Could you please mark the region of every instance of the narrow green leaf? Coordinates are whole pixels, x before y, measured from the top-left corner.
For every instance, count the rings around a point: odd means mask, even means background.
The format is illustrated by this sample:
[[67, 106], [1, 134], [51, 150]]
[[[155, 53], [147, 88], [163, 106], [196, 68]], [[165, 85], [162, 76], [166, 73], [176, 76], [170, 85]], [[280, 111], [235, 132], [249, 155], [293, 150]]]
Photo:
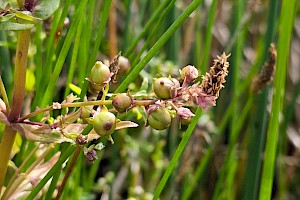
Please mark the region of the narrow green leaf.
[[29, 24], [29, 22], [36, 23], [40, 21], [42, 20], [33, 16], [32, 17], [32, 13], [28, 11], [20, 11], [12, 9], [9, 10], [16, 15], [14, 16], [22, 20], [28, 21]]
[[261, 200], [267, 200], [271, 199], [272, 187], [273, 183], [276, 160], [278, 140], [279, 130], [279, 116], [282, 111], [283, 103], [285, 95], [285, 87], [287, 64], [289, 56], [290, 44], [292, 34], [292, 30], [294, 22], [294, 14], [296, 6], [296, 0], [290, 0], [288, 1], [282, 1], [281, 13], [279, 29], [278, 50], [278, 58], [276, 67], [276, 71], [274, 81], [274, 90], [273, 94], [271, 114], [268, 129], [266, 145], [264, 159], [262, 175], [259, 198]]
[[178, 160], [182, 153], [194, 129], [197, 124], [199, 118], [200, 118], [202, 111], [200, 108], [198, 108], [192, 121], [187, 130], [184, 134], [182, 139], [171, 160], [161, 180], [154, 193], [154, 195], [153, 199], [156, 200], [158, 199], [165, 185], [173, 170], [176, 165]]

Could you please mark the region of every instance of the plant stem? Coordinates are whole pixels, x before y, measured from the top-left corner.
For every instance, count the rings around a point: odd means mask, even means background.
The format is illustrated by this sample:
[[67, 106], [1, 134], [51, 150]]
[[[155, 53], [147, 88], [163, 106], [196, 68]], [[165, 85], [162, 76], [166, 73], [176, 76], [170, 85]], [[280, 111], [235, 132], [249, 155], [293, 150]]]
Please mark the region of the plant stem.
[[22, 110], [22, 107], [25, 94], [25, 93], [26, 71], [28, 50], [30, 39], [30, 30], [19, 31], [17, 46], [16, 55], [16, 60], [14, 76], [14, 82], [13, 99], [11, 109], [11, 111], [7, 119], [11, 122], [16, 121], [19, 117]]
[[2, 187], [3, 187], [8, 164], [10, 156], [10, 153], [13, 146], [15, 137], [16, 135], [16, 131], [14, 131], [11, 127], [7, 126], [6, 127], [0, 144], [0, 184], [0, 191]]
[[[112, 104], [112, 100], [104, 100], [106, 101], [100, 100], [96, 100], [98, 101], [77, 102], [71, 103], [65, 103], [61, 104], [61, 108], [77, 107], [88, 106], [108, 105], [110, 105]], [[37, 115], [48, 111], [55, 110], [52, 105], [47, 107], [42, 109], [39, 109], [20, 118], [19, 118], [18, 122], [21, 122], [25, 120], [26, 119], [31, 118]], [[133, 105], [146, 106], [156, 103], [155, 102], [158, 100], [136, 100]]]
[[[16, 56], [14, 78], [14, 82], [13, 99], [10, 113], [7, 119], [11, 122], [15, 121], [19, 118], [22, 108], [25, 93], [26, 71], [28, 50], [30, 39], [30, 30], [19, 31], [16, 53]], [[16, 133], [10, 126], [6, 126], [1, 142], [0, 147], [0, 189], [3, 187], [6, 173], [11, 151], [13, 146]]]
[[[109, 105], [113, 102], [110, 100], [104, 100], [106, 101], [98, 100], [100, 101], [95, 101], [81, 102], [69, 103], [65, 103], [61, 104], [61, 108], [76, 107], [88, 106], [97, 105]], [[21, 122], [25, 120], [26, 119], [31, 118], [39, 114], [49, 111], [54, 110], [53, 106], [48, 106], [48, 107], [41, 109], [39, 109], [20, 118], [19, 118], [18, 122]]]
[[67, 170], [61, 185], [58, 190], [58, 192], [56, 196], [55, 200], [59, 200], [63, 192], [63, 191], [68, 179], [69, 178], [73, 168], [76, 163], [76, 162], [81, 151], [81, 148], [79, 147], [78, 146], [75, 150], [73, 157], [69, 166]]

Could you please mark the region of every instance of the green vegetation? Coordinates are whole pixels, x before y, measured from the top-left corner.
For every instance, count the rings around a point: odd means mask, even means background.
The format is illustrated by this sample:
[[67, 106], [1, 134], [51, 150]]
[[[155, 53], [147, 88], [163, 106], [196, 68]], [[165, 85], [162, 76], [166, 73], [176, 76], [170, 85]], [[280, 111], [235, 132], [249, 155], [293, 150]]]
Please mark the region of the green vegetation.
[[300, 199], [299, 186], [299, 114], [298, 97], [300, 93], [299, 69], [300, 35], [299, 23], [300, 17], [300, 2], [295, 0], [243, 1], [195, 0], [191, 1], [101, 0], [1, 0], [0, 5], [0, 157], [0, 199], [165, 199], [242, 199], [246, 200], [291, 199]]

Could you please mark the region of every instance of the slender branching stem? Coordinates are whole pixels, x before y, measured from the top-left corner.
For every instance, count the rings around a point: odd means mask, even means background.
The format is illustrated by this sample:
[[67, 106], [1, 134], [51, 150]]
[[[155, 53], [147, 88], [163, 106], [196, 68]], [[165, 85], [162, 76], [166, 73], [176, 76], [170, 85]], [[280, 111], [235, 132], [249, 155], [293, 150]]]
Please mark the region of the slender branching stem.
[[[110, 105], [112, 104], [112, 100], [99, 100], [95, 101], [80, 102], [68, 103], [63, 103], [61, 104], [61, 108], [77, 107], [88, 106], [108, 105]], [[20, 118], [19, 118], [18, 122], [22, 122], [26, 119], [31, 118], [39, 114], [46, 112], [51, 111], [55, 109], [54, 106], [48, 106], [48, 107], [40, 109], [37, 110], [24, 116]], [[148, 106], [155, 103], [158, 100], [135, 100], [134, 103], [134, 105], [143, 106]]]

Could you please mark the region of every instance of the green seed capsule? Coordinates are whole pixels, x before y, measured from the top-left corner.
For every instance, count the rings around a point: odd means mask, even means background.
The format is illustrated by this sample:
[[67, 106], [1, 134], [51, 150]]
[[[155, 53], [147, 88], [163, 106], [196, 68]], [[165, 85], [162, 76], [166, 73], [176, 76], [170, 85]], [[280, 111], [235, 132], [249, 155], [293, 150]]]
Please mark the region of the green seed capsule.
[[97, 134], [98, 134], [101, 136], [105, 136], [109, 135], [113, 133], [116, 127], [116, 118], [114, 114], [110, 112], [106, 111], [101, 111], [98, 115], [94, 116], [94, 117], [91, 121]]
[[97, 61], [91, 70], [90, 80], [95, 83], [98, 84], [102, 84], [109, 81], [111, 77], [111, 73], [109, 67], [101, 62], [102, 61]]
[[150, 113], [148, 117], [148, 122], [151, 127], [158, 130], [163, 130], [169, 127], [171, 123], [171, 117], [168, 111], [165, 107], [159, 107], [158, 109]]
[[132, 104], [132, 99], [125, 93], [119, 93], [121, 94], [117, 94], [114, 98], [112, 102], [112, 104], [116, 110], [120, 113], [122, 113], [126, 111]]
[[153, 87], [154, 85], [154, 92], [159, 98], [164, 99], [169, 99], [171, 96], [172, 91], [176, 85], [171, 79], [164, 77], [156, 79], [154, 81]]

